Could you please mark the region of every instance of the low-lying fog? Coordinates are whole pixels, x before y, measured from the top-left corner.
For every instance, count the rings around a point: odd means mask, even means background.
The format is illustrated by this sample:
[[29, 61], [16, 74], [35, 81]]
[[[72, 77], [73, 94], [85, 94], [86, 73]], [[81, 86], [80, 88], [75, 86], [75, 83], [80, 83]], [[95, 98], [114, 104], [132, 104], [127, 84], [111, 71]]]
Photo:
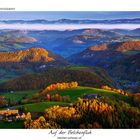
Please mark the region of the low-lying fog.
[[84, 29], [92, 28], [107, 29], [128, 29], [132, 30], [133, 29], [140, 28], [140, 24], [0, 24], [0, 29], [10, 29], [25, 30], [63, 30], [61, 31], [66, 30]]

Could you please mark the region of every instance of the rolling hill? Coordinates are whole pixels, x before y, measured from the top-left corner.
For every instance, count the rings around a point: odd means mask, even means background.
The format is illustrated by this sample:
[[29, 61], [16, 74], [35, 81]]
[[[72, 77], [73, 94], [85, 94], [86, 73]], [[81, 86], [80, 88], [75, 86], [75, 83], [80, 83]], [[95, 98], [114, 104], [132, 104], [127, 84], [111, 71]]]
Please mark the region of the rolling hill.
[[34, 43], [38, 41], [34, 38], [29, 36], [24, 36], [26, 35], [22, 36], [24, 35], [16, 35], [18, 36], [13, 35], [13, 32], [12, 34], [8, 34], [0, 36], [0, 40], [1, 42], [14, 43]]
[[27, 90], [32, 89], [30, 90], [37, 89], [41, 89], [53, 83], [62, 82], [66, 82], [77, 81], [81, 86], [100, 87], [104, 85], [107, 85], [113, 87], [115, 86], [115, 83], [113, 81], [105, 71], [99, 68], [77, 67], [67, 67], [69, 68], [57, 69], [49, 69], [44, 73], [38, 73], [25, 75], [17, 78], [0, 84], [0, 91], [21, 90]]
[[12, 63], [17, 62], [41, 62], [41, 61], [45, 62], [54, 61], [55, 59], [51, 57], [49, 57], [49, 52], [47, 50], [40, 48], [30, 48], [30, 49], [18, 51], [16, 52], [0, 52], [0, 62], [14, 62]]
[[[27, 111], [34, 112], [42, 112], [47, 108], [51, 107], [55, 105], [64, 106], [68, 106], [69, 104], [78, 100], [78, 98], [83, 98], [85, 94], [91, 95], [94, 94], [100, 95], [102, 97], [109, 98], [109, 100], [116, 102], [120, 101], [124, 101], [129, 103], [131, 98], [131, 97], [119, 94], [116, 92], [111, 91], [107, 90], [100, 89], [96, 88], [86, 87], [79, 87], [72, 89], [67, 89], [59, 90], [55, 91], [60, 94], [62, 96], [68, 96], [70, 97], [70, 101], [69, 103], [67, 102], [50, 101], [35, 103], [30, 103], [23, 105], [14, 106], [11, 108], [17, 109], [23, 107], [25, 107], [29, 110]], [[39, 94], [35, 96], [39, 99], [42, 98], [42, 95]], [[54, 91], [52, 91], [51, 94], [52, 96], [54, 93]], [[29, 100], [33, 98], [31, 97], [30, 97]]]
[[138, 89], [140, 89], [136, 87], [139, 86], [139, 80], [140, 82], [139, 74], [140, 65], [139, 67], [140, 44], [140, 41], [126, 41], [128, 42], [124, 42], [109, 44], [104, 44], [90, 47], [84, 51], [78, 54], [73, 55], [67, 59], [69, 60], [69, 61], [76, 64], [79, 64], [91, 66], [98, 66], [106, 69], [108, 72], [115, 80], [118, 84], [118, 86], [123, 86], [121, 87], [127, 89], [131, 89], [131, 90], [136, 88]]
[[107, 44], [103, 44], [95, 46], [92, 46], [88, 48], [82, 52], [78, 54], [73, 55], [67, 59], [70, 60], [68, 61], [78, 64], [90, 65], [97, 66], [108, 67], [109, 64], [117, 60], [124, 58], [128, 56], [127, 53], [132, 51], [136, 51], [140, 52], [140, 41], [129, 41], [125, 42], [115, 43]]
[[23, 49], [30, 48], [28, 47], [33, 45], [31, 44], [35, 44], [39, 41], [37, 39], [29, 35], [28, 32], [24, 31], [14, 30], [1, 30], [0, 33], [0, 51], [8, 51], [6, 52], [13, 51], [17, 51]]
[[88, 48], [88, 46], [99, 45], [103, 43], [109, 44], [109, 43], [125, 41], [130, 40], [133, 38], [128, 36], [119, 35], [116, 33], [118, 35], [110, 35], [114, 33], [112, 33], [108, 31], [105, 31], [107, 33], [101, 33], [103, 32], [101, 29], [101, 31], [99, 30], [96, 34], [96, 30], [91, 29], [89, 30], [84, 30], [82, 35], [76, 35], [68, 37], [64, 39], [60, 38], [55, 41], [56, 42], [58, 42], [54, 45], [56, 45], [53, 49], [54, 52], [63, 56], [66, 57], [70, 56], [70, 55], [78, 53]]
[[16, 51], [29, 48], [36, 47], [40, 46], [38, 47], [44, 48], [53, 52], [59, 54], [64, 57], [67, 57], [73, 54], [78, 53], [82, 51], [90, 46], [97, 45], [105, 43], [109, 44], [109, 43], [126, 41], [136, 39], [136, 40], [140, 38], [137, 34], [136, 37], [133, 33], [131, 37], [128, 33], [127, 35], [128, 30], [115, 30], [95, 29], [81, 29], [77, 30], [67, 30], [63, 31], [51, 30], [46, 30], [40, 31], [34, 30], [30, 31], [24, 30], [26, 31], [16, 30], [1, 30], [0, 33], [0, 51], [8, 51], [6, 52], [12, 51]]
[[47, 67], [64, 67], [68, 65], [68, 62], [61, 57], [61, 56], [54, 54], [53, 53], [42, 48], [32, 48], [28, 49], [14, 52], [0, 52], [0, 74], [1, 78], [0, 79], [1, 81], [6, 80], [19, 76], [30, 73], [41, 71], [47, 71], [45, 70], [49, 68]]
[[111, 76], [118, 80], [118, 81], [122, 81], [119, 83], [122, 84], [125, 89], [127, 89], [132, 90], [132, 88], [135, 93], [140, 92], [140, 62], [139, 64], [140, 57], [140, 53], [138, 54], [132, 55], [125, 58], [117, 61], [114, 63], [113, 63], [109, 66], [108, 70]]

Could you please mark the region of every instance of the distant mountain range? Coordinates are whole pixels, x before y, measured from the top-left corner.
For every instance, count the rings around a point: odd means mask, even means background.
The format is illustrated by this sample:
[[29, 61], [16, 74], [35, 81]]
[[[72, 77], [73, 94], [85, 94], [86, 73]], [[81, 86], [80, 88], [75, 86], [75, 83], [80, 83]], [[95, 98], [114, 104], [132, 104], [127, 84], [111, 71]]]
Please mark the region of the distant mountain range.
[[76, 64], [80, 65], [93, 66], [98, 66], [103, 68], [107, 70], [110, 75], [114, 78], [116, 82], [123, 86], [124, 88], [129, 89], [134, 89], [140, 86], [140, 62], [139, 64], [140, 56], [140, 41], [128, 41], [126, 42], [121, 42], [108, 44], [104, 44], [93, 46], [92, 46], [77, 54], [75, 54], [69, 57], [68, 60], [73, 63]]
[[140, 69], [139, 63], [140, 45], [140, 28], [134, 30], [118, 29], [90, 29], [68, 30], [63, 31], [49, 30], [36, 31], [18, 30], [1, 30], [0, 33], [0, 81], [2, 82], [24, 75], [32, 73], [45, 72], [50, 68], [64, 68], [73, 64], [80, 65], [97, 66], [102, 68], [106, 70], [115, 81], [117, 85], [121, 85], [127, 89], [139, 89], [137, 85], [140, 85], [139, 75]]
[[101, 20], [95, 20], [87, 19], [83, 20], [85, 19], [81, 20], [67, 19], [51, 20], [38, 19], [36, 20], [1, 20], [0, 23], [13, 24], [17, 23], [26, 24], [26, 23], [29, 24], [140, 24], [140, 18], [135, 18], [133, 19], [117, 19]]
[[104, 44], [92, 46], [81, 52], [77, 54], [75, 54], [70, 57], [69, 58], [70, 61], [77, 64], [91, 65], [94, 66], [101, 66], [107, 68], [109, 64], [110, 64], [115, 61], [126, 57], [130, 55], [129, 54], [139, 53], [140, 51], [140, 41], [128, 41], [126, 42], [121, 42], [108, 44]]
[[0, 33], [0, 51], [8, 51], [6, 52], [22, 50], [24, 49], [40, 47], [46, 49], [63, 56], [64, 57], [68, 57], [73, 54], [78, 53], [84, 50], [90, 46], [98, 45], [103, 44], [103, 43], [108, 44], [116, 42], [121, 42], [135, 40], [139, 40], [140, 38], [140, 29], [131, 30], [115, 29], [110, 30], [98, 29], [78, 29], [80, 30], [62, 31], [47, 30], [39, 31], [28, 31], [22, 30], [24, 31], [18, 30], [1, 30]]

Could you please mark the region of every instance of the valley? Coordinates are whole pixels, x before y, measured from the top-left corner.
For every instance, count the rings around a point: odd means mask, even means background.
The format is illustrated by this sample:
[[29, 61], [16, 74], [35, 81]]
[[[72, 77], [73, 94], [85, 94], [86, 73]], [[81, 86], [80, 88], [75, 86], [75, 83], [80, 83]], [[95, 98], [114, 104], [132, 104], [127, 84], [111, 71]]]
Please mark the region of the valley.
[[[4, 29], [0, 29], [0, 128], [28, 128], [26, 129], [43, 128], [51, 129], [56, 128], [87, 128], [91, 129], [102, 128], [140, 128], [140, 62], [140, 28], [132, 29], [106, 29], [84, 28], [85, 29], [61, 30], [34, 30]], [[16, 23], [21, 24], [40, 24], [47, 25], [51, 23], [54, 25], [67, 23], [69, 25], [74, 23], [77, 24], [91, 24], [100, 22], [105, 24], [128, 23], [133, 23], [140, 22], [140, 19], [126, 20], [105, 20], [101, 21], [95, 20], [74, 20], [63, 19], [54, 21], [40, 20], [26, 21], [22, 20], [8, 21], [1, 21], [2, 23], [11, 25]]]

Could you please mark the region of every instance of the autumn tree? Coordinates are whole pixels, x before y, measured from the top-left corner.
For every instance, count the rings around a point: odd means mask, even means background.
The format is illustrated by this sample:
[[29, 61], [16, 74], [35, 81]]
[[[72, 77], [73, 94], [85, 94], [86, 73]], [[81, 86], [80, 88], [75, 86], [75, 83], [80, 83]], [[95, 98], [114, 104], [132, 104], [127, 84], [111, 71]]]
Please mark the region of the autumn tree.
[[28, 112], [25, 118], [25, 123], [24, 121], [25, 128], [30, 128], [32, 121], [31, 114], [32, 113]]
[[68, 83], [62, 82], [64, 83], [60, 83], [52, 84], [46, 87], [42, 92], [42, 93], [46, 93], [50, 91], [62, 89], [61, 90], [63, 89], [76, 88], [78, 87], [78, 83], [76, 82], [72, 82]]
[[5, 107], [7, 104], [8, 103], [6, 99], [2, 96], [0, 96], [0, 107]]

